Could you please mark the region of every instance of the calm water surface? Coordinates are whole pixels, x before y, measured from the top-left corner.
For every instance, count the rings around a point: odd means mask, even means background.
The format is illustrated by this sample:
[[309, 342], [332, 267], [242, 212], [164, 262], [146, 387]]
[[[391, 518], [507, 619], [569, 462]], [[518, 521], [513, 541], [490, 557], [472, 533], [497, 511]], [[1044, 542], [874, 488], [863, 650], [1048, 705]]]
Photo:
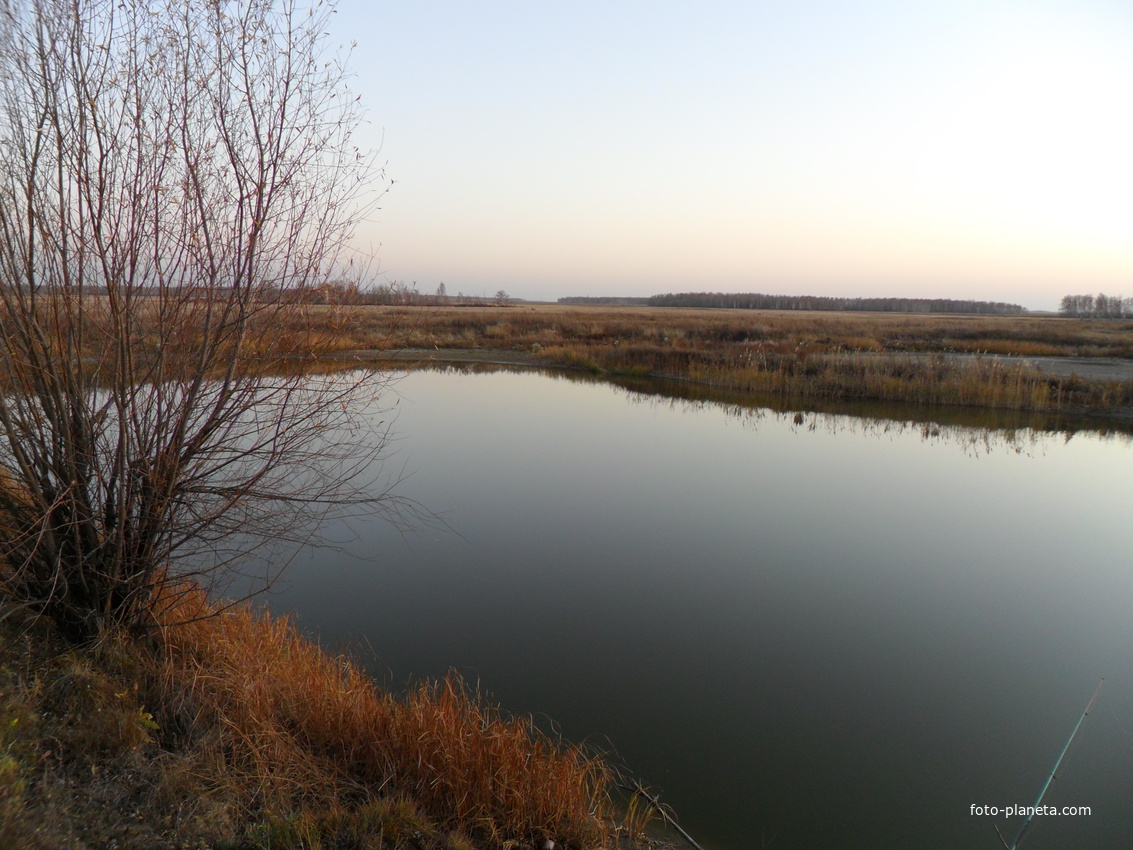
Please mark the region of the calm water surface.
[[1100, 677], [1108, 681], [1043, 804], [1091, 806], [1090, 816], [1043, 819], [1028, 833], [1024, 848], [1117, 847], [1133, 842], [1133, 452], [1127, 440], [1022, 433], [1009, 438], [954, 432], [926, 440], [919, 428], [871, 426], [846, 417], [735, 415], [722, 406], [650, 400], [613, 387], [534, 374], [418, 372], [398, 383], [398, 461], [411, 475], [398, 490], [443, 515], [452, 530], [429, 529], [404, 537], [383, 522], [357, 524], [342, 552], [304, 551], [271, 603], [329, 642], [358, 648], [379, 680], [394, 686], [456, 668], [509, 710], [552, 718], [566, 737], [611, 749], [678, 811], [683, 824], [707, 848], [998, 848], [993, 822], [1011, 839], [1022, 820], [972, 816], [972, 805], [1032, 804]]

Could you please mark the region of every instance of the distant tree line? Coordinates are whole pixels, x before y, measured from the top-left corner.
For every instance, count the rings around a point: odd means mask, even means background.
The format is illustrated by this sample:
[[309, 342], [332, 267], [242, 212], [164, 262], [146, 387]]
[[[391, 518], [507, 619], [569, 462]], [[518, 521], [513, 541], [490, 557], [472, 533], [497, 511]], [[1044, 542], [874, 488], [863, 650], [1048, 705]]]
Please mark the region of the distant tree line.
[[621, 306], [648, 305], [650, 300], [648, 297], [589, 296], [559, 297], [558, 303], [563, 304], [586, 305]]
[[679, 307], [706, 307], [744, 309], [819, 311], [848, 311], [1014, 315], [1026, 313], [1025, 307], [1015, 304], [969, 300], [905, 298], [848, 298], [821, 296], [772, 295], [756, 293], [681, 293], [651, 296], [646, 302], [652, 306]]
[[1067, 295], [1062, 298], [1059, 310], [1061, 316], [1074, 318], [1133, 318], [1133, 299], [1120, 296], [1108, 296], [1102, 293], [1095, 295], [1086, 294], [1078, 295]]
[[498, 290], [494, 296], [466, 295], [462, 292], [455, 295], [449, 295], [443, 282], [438, 285], [434, 293], [421, 293], [416, 282], [393, 281], [361, 287], [354, 281], [338, 280], [322, 284], [301, 293], [276, 292], [277, 300], [294, 303], [348, 305], [413, 306], [433, 306], [444, 305], [455, 306], [506, 305], [516, 300], [503, 290]]

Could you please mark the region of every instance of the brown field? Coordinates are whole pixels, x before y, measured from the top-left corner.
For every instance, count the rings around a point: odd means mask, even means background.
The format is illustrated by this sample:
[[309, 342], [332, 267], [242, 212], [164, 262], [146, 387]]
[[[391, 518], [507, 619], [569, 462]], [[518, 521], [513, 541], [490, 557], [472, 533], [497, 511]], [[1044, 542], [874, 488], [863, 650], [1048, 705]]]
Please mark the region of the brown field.
[[509, 357], [543, 365], [583, 368], [616, 376], [653, 376], [685, 379], [735, 390], [769, 393], [792, 399], [856, 399], [935, 404], [958, 404], [1032, 411], [1121, 411], [1133, 404], [1133, 382], [1103, 381], [1043, 374], [1027, 364], [998, 360], [992, 355], [1133, 358], [1133, 321], [1063, 319], [1051, 316], [973, 316], [806, 312], [520, 304], [507, 306], [325, 307], [311, 311], [318, 330], [312, 337], [323, 351], [347, 352], [431, 349], [442, 359], [446, 350], [508, 351]]

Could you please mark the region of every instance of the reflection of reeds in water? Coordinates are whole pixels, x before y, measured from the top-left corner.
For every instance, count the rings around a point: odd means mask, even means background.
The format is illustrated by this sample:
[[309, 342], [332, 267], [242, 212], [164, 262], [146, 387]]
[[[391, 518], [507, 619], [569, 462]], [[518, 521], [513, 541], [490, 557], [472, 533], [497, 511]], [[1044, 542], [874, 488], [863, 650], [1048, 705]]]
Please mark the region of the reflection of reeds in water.
[[815, 353], [750, 347], [721, 355], [666, 352], [631, 348], [611, 351], [585, 347], [543, 349], [544, 358], [622, 376], [655, 376], [681, 378], [741, 391], [776, 394], [796, 401], [864, 399], [935, 405], [962, 405], [1037, 411], [1086, 409], [1101, 410], [1133, 404], [1133, 384], [1048, 376], [1019, 364], [1007, 364], [988, 358], [914, 357], [898, 355], [883, 356]]
[[803, 405], [771, 395], [757, 395], [694, 383], [643, 379], [622, 379], [612, 382], [626, 394], [627, 401], [665, 408], [692, 410], [712, 409], [721, 411], [754, 430], [768, 420], [789, 422], [795, 430], [855, 433], [873, 436], [917, 435], [924, 441], [954, 444], [966, 452], [983, 453], [999, 450], [1027, 453], [1038, 451], [1050, 440], [1067, 441], [1080, 432], [1101, 439], [1133, 443], [1133, 423], [1111, 423], [1091, 417], [1080, 417], [957, 406], [936, 406], [863, 402], [825, 402]]
[[[942, 440], [974, 449], [1000, 447], [1018, 451], [1029, 450], [1048, 438], [1069, 441], [1076, 433], [1133, 443], [1133, 422], [1090, 415], [954, 405], [913, 404], [899, 401], [883, 402], [865, 399], [794, 399], [773, 393], [760, 393], [680, 379], [606, 375], [580, 370], [539, 369], [546, 379], [585, 383], [601, 383], [624, 390], [629, 402], [684, 409], [718, 409], [754, 427], [769, 417], [792, 420], [794, 424], [812, 430], [845, 431], [878, 434], [919, 433], [926, 440]], [[464, 374], [531, 373], [531, 367], [486, 363], [450, 363], [442, 360], [416, 363], [414, 369]]]

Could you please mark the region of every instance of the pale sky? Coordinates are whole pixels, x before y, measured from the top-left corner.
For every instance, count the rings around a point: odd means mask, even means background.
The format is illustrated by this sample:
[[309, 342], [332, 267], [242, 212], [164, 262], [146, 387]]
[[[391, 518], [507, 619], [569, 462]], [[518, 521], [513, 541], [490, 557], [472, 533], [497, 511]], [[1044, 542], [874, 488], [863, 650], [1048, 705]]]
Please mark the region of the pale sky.
[[673, 291], [729, 291], [858, 296], [903, 295], [1012, 301], [1034, 309], [1055, 309], [1062, 294], [1086, 292], [1133, 295], [1133, 4], [1126, 0], [775, 0], [771, 2], [568, 2], [401, 2], [341, 0], [331, 37], [358, 43], [351, 61], [368, 118], [366, 134], [395, 183], [359, 234], [360, 245], [375, 248], [384, 280], [415, 281], [423, 293], [444, 282], [448, 291], [552, 300], [563, 295], [645, 295]]

